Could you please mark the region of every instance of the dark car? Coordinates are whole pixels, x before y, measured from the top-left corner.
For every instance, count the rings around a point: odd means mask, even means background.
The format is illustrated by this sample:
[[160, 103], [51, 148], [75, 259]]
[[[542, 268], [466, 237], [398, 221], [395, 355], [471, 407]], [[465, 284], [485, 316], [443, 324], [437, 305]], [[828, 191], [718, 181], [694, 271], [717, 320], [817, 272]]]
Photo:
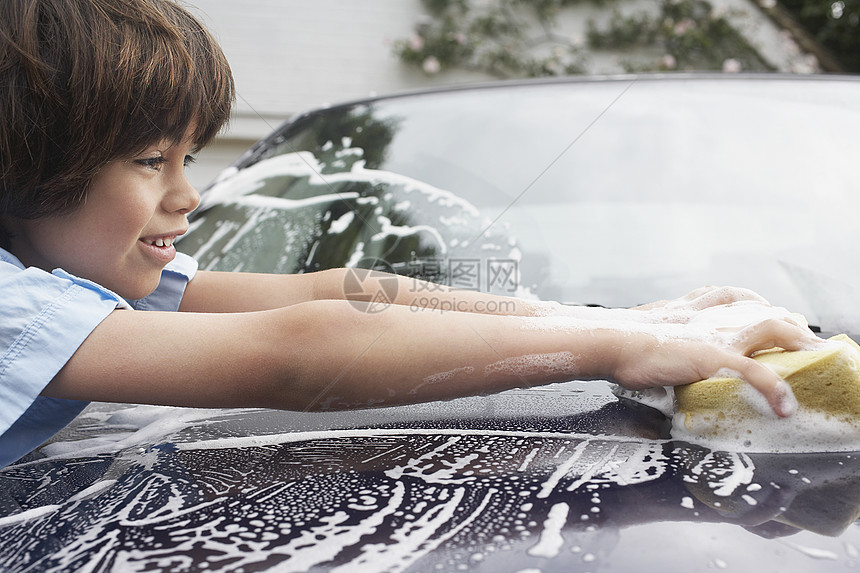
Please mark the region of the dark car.
[[[497, 572], [610, 571], [840, 571], [860, 565], [860, 452], [784, 454], [719, 451], [670, 439], [671, 421], [654, 409], [616, 397], [609, 382], [573, 382], [440, 403], [333, 413], [190, 409], [93, 403], [68, 429], [40, 449], [0, 472], [0, 571], [474, 571]], [[741, 76], [633, 77], [506, 83], [421, 92], [349, 103], [300, 115], [257, 144], [209, 188], [179, 248], [213, 270], [300, 273], [341, 266], [380, 269], [463, 289], [615, 307], [675, 297], [704, 284], [732, 284], [754, 289], [773, 303], [803, 314], [821, 333], [860, 333], [860, 192], [857, 152], [860, 129], [860, 78]], [[366, 294], [370, 311], [385, 311], [391, 292], [367, 292], [358, 278], [343, 284], [349, 294]], [[431, 285], [416, 288], [415, 297], [428, 305], [440, 304]]]

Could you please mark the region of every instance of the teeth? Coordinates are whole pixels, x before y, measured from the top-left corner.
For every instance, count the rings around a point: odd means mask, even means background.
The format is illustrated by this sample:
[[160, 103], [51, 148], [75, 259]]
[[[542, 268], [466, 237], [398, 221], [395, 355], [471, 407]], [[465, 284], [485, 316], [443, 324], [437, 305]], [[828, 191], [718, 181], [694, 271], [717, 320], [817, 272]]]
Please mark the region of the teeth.
[[174, 237], [168, 237], [166, 238], [161, 238], [154, 240], [151, 244], [158, 247], [171, 247], [175, 239]]

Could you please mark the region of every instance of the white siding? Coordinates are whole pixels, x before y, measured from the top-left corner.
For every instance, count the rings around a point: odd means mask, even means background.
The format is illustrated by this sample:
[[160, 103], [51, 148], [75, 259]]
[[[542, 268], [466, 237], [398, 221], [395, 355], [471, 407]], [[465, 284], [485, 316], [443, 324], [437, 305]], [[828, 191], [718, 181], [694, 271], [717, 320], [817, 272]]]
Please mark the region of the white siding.
[[239, 96], [235, 116], [226, 138], [236, 140], [226, 149], [216, 149], [227, 142], [220, 142], [202, 154], [192, 173], [196, 185], [201, 186], [224, 166], [227, 155], [235, 154], [295, 113], [327, 104], [426, 85], [428, 81], [423, 74], [400, 64], [392, 54], [390, 44], [392, 40], [409, 34], [421, 9], [420, 0], [244, 0], [192, 0], [191, 5], [218, 38], [232, 66]]
[[[421, 0], [221, 0], [189, 0], [192, 8], [209, 27], [221, 43], [233, 69], [239, 99], [229, 131], [203, 153], [191, 172], [192, 182], [201, 188], [251, 144], [295, 113], [327, 104], [437, 84], [487, 79], [473, 74], [448, 72], [432, 78], [399, 62], [392, 52], [391, 41], [409, 36], [422, 13]], [[796, 50], [750, 0], [713, 0], [713, 4], [728, 8], [743, 8], [748, 14], [740, 19], [765, 57], [780, 69], [788, 70], [797, 59]], [[584, 35], [585, 20], [595, 13], [587, 3], [583, 8], [569, 11], [561, 23], [570, 36]], [[654, 5], [651, 0], [631, 0], [624, 7], [635, 10]], [[597, 59], [603, 71], [611, 70], [611, 59]]]

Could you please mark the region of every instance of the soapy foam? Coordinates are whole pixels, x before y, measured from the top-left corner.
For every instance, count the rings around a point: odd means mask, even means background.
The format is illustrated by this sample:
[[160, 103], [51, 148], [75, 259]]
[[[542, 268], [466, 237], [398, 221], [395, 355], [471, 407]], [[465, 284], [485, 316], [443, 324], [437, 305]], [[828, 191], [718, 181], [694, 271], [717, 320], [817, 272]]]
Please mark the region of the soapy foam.
[[[510, 467], [509, 457], [522, 464], [529, 455], [536, 477], [553, 470], [553, 455], [575, 456], [583, 465], [566, 464], [571, 472], [554, 480], [559, 491], [597, 459], [600, 468], [587, 472], [601, 483], [616, 483], [618, 473], [605, 462], [608, 452], [637, 452], [640, 444], [627, 444], [591, 437], [582, 441], [567, 434], [438, 431], [426, 430], [319, 432], [324, 441], [315, 441], [312, 434], [282, 435], [281, 443], [292, 443], [291, 464], [279, 471], [299, 472], [294, 480], [272, 483], [255, 477], [272, 463], [268, 456], [250, 466], [218, 462], [217, 449], [198, 449], [205, 457], [189, 456], [181, 450], [167, 454], [146, 473], [132, 472], [107, 487], [107, 483], [88, 489], [88, 529], [50, 557], [53, 570], [94, 570], [107, 558], [115, 567], [131, 571], [180, 566], [215, 571], [259, 568], [261, 564], [278, 562], [277, 571], [301, 571], [320, 566], [335, 571], [406, 571], [427, 554], [449, 543], [461, 548], [465, 539], [477, 539], [480, 544], [465, 553], [470, 563], [483, 561], [511, 542], [536, 538], [531, 555], [541, 558], [559, 557], [563, 546], [562, 529], [567, 527], [566, 502], [548, 506], [537, 503], [535, 478], [521, 482], [497, 472], [484, 473], [481, 468]], [[365, 437], [354, 445], [359, 452], [378, 450], [378, 467], [389, 471], [367, 482], [360, 473], [302, 472], [303, 452], [316, 447], [321, 452], [351, 447], [344, 437]], [[15, 517], [4, 531], [5, 543], [30, 543], [29, 526], [45, 533], [68, 519], [59, 515], [65, 506], [54, 506]], [[625, 471], [659, 480], [665, 469], [633, 453], [616, 459], [618, 466], [638, 466]], [[410, 435], [422, 436], [425, 446], [403, 449]], [[541, 451], [522, 447], [524, 438], [534, 439], [541, 434], [547, 437], [532, 442]], [[346, 555], [331, 568], [332, 558]], [[199, 444], [185, 444], [186, 452]]]
[[723, 335], [702, 325], [691, 326], [683, 323], [652, 323], [646, 320], [629, 320], [624, 312], [634, 312], [623, 309], [597, 309], [589, 307], [577, 307], [582, 310], [572, 310], [568, 313], [560, 314], [551, 311], [546, 315], [541, 308], [530, 308], [536, 315], [520, 318], [523, 330], [550, 332], [557, 333], [590, 333], [597, 329], [613, 330], [623, 336], [640, 335], [648, 335], [659, 344], [672, 342], [682, 339], [727, 344], [731, 338], [727, 335]]
[[613, 388], [613, 393], [620, 398], [631, 400], [652, 408], [656, 409], [668, 418], [673, 417], [675, 410], [675, 396], [673, 387], [655, 387], [636, 390], [631, 390], [619, 385], [615, 384]]
[[353, 429], [291, 432], [287, 433], [238, 437], [175, 443], [175, 449], [182, 451], [211, 450], [270, 446], [288, 443], [337, 438], [367, 438], [379, 436], [402, 436], [415, 435], [438, 436], [468, 436], [559, 439], [566, 440], [585, 440], [598, 439], [601, 443], [611, 443], [616, 442], [629, 443], [630, 437], [607, 435], [602, 435], [596, 439], [593, 435], [574, 432], [540, 432], [474, 429], [427, 428], [374, 428], [372, 429]]
[[53, 505], [46, 505], [35, 508], [15, 514], [3, 517], [0, 517], [0, 528], [1, 528], [26, 522], [32, 520], [37, 520], [62, 509], [61, 505], [51, 504]]
[[128, 427], [129, 432], [74, 441], [53, 442], [43, 447], [41, 452], [50, 457], [66, 458], [127, 450], [139, 446], [155, 443], [177, 433], [195, 423], [202, 422], [221, 415], [238, 415], [249, 410], [227, 410], [180, 408], [157, 406], [138, 405], [120, 410], [114, 413], [109, 420], [110, 424], [116, 427]]
[[575, 377], [579, 369], [580, 356], [566, 351], [554, 353], [536, 354], [507, 358], [486, 366], [484, 370], [485, 375], [489, 377], [498, 374], [507, 374], [516, 376], [520, 378], [527, 378], [543, 374]]
[[800, 408], [790, 417], [782, 418], [773, 413], [760, 394], [751, 387], [743, 387], [743, 399], [756, 405], [762, 416], [754, 419], [725, 417], [717, 419], [710, 415], [699, 421], [697, 416], [688, 421], [685, 413], [676, 413], [672, 419], [672, 435], [674, 439], [701, 445], [714, 450], [784, 453], [793, 452], [836, 452], [860, 450], [860, 428], [855, 424], [847, 424], [845, 420], [825, 413]]
[[564, 544], [564, 540], [561, 534], [562, 529], [566, 522], [570, 508], [567, 503], [562, 502], [553, 505], [550, 510], [547, 518], [544, 522], [544, 527], [540, 534], [539, 542], [528, 550], [528, 554], [534, 556], [548, 558], [553, 558], [557, 556]]
[[[311, 152], [296, 152], [266, 159], [242, 170], [230, 178], [222, 181], [208, 190], [201, 207], [205, 209], [216, 203], [233, 203], [246, 201], [265, 202], [269, 205], [288, 209], [293, 208], [300, 203], [291, 200], [253, 195], [255, 192], [263, 188], [267, 179], [278, 177], [307, 177], [310, 184], [320, 186], [325, 189], [337, 187], [339, 183], [352, 183], [361, 182], [373, 185], [401, 186], [406, 193], [414, 192], [425, 196], [430, 203], [434, 203], [447, 207], [454, 207], [461, 216], [480, 217], [480, 212], [475, 206], [455, 194], [400, 174], [370, 169], [366, 169], [362, 161], [355, 162], [350, 171], [319, 175], [324, 168]], [[337, 193], [338, 198], [352, 198], [353, 193]], [[310, 198], [306, 200], [297, 200], [314, 202], [317, 198]]]
[[355, 218], [355, 211], [348, 211], [336, 220], [331, 222], [328, 232], [330, 234], [337, 234], [342, 233], [351, 225]]
[[[86, 512], [87, 530], [73, 539], [58, 537], [67, 547], [49, 557], [48, 570], [97, 570], [105, 563], [130, 571], [178, 568], [215, 571], [246, 570], [302, 571], [315, 568], [346, 572], [422, 570], [431, 551], [442, 551], [449, 569], [506, 570], [511, 548], [517, 548], [517, 566], [577, 570], [577, 563], [596, 561], [613, 549], [613, 519], [618, 516], [617, 489], [672, 478], [681, 459], [699, 460], [690, 476], [720, 501], [736, 497], [744, 503], [756, 502], [755, 468], [748, 455], [723, 453], [670, 459], [666, 442], [585, 436], [577, 438], [567, 433], [502, 432], [418, 429], [360, 430], [284, 434], [247, 452], [251, 438], [227, 438], [221, 442], [240, 447], [221, 453], [218, 443], [187, 443], [174, 452], [165, 451], [149, 471], [131, 471], [109, 487], [90, 489]], [[2, 530], [4, 554], [25, 555], [9, 548], [31, 547], [34, 540], [53, 536], [67, 524], [74, 508], [63, 504], [34, 519], [19, 519]], [[672, 506], [691, 515], [700, 502], [679, 497]], [[528, 473], [511, 471], [526, 464]], [[403, 471], [390, 475], [382, 472], [398, 468]]]
[[[507, 260], [519, 261], [522, 255], [513, 237], [499, 237], [507, 231], [496, 225], [495, 230], [481, 233], [479, 242], [474, 240], [479, 229], [490, 227], [491, 221], [469, 202], [453, 193], [397, 173], [368, 169], [362, 160], [354, 161], [347, 170], [322, 176], [326, 166], [309, 152], [299, 152], [265, 159], [227, 178], [222, 179], [205, 194], [201, 212], [217, 204], [239, 208], [246, 223], [239, 226], [232, 221], [229, 227], [216, 225], [218, 233], [193, 249], [196, 257], [207, 270], [251, 270], [272, 272], [271, 255], [259, 250], [260, 243], [272, 234], [283, 243], [286, 251], [297, 250], [305, 240], [325, 231], [329, 237], [355, 228], [361, 218], [360, 229], [372, 232], [365, 240], [371, 245], [368, 250], [407, 238], [420, 244], [422, 252], [432, 252], [434, 258], [454, 258], [483, 259], [481, 252], [491, 248]], [[293, 179], [312, 196], [299, 199], [289, 199], [268, 195], [279, 183], [269, 184], [280, 179]], [[329, 210], [318, 216], [328, 203], [341, 203], [354, 207], [334, 220]], [[537, 299], [530, 287], [521, 284], [520, 277], [511, 277], [517, 297]], [[378, 194], [363, 197], [354, 192], [337, 192], [338, 188], [355, 187], [354, 183], [367, 188], [367, 193]], [[276, 264], [276, 271], [289, 271], [296, 262], [286, 255]], [[362, 157], [362, 149], [346, 149], [337, 151], [339, 157]], [[360, 257], [354, 252], [344, 254], [353, 265]], [[360, 206], [376, 206], [371, 214]], [[498, 287], [488, 283], [484, 286], [491, 291]], [[409, 224], [420, 213], [428, 214]], [[227, 240], [233, 249], [229, 250], [223, 245]], [[195, 228], [202, 224], [202, 218], [195, 221]]]
[[783, 319], [793, 317], [792, 313], [781, 307], [774, 307], [754, 301], [739, 301], [734, 303], [704, 308], [691, 314], [688, 324], [693, 324], [707, 328], [740, 329], [748, 325], [775, 318]]
[[417, 385], [408, 392], [412, 395], [417, 394], [419, 389], [425, 386], [446, 383], [460, 376], [470, 376], [474, 373], [475, 368], [471, 366], [465, 366], [428, 376], [423, 379], [421, 384]]
[[541, 331], [559, 333], [574, 333], [587, 332], [590, 326], [578, 318], [572, 317], [562, 317], [549, 315], [547, 316], [540, 316], [524, 317], [520, 319], [523, 330], [532, 331]]

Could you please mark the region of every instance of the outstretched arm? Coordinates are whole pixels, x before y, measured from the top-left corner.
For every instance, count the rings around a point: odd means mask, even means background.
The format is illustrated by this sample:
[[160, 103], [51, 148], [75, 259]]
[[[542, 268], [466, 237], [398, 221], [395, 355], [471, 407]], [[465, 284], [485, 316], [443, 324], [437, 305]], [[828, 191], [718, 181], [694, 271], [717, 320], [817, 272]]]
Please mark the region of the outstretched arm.
[[[359, 269], [338, 268], [310, 273], [289, 275], [200, 271], [188, 285], [180, 310], [194, 312], [243, 312], [275, 309], [315, 300], [351, 300], [357, 302], [369, 302], [377, 293], [389, 298], [389, 302], [396, 305], [436, 310], [529, 316], [548, 313], [556, 304], [511, 298], [464, 290], [459, 290], [413, 278]], [[361, 281], [360, 288], [355, 288], [356, 279]]]
[[[369, 301], [376, 294], [394, 295], [391, 303], [416, 309], [522, 316], [564, 316], [595, 320], [611, 319], [650, 323], [685, 323], [701, 311], [711, 307], [741, 302], [755, 302], [770, 307], [764, 299], [752, 291], [734, 287], [701, 287], [678, 299], [656, 302], [631, 309], [613, 309], [561, 305], [555, 302], [526, 300], [452, 288], [412, 278], [358, 269], [339, 268], [309, 273], [288, 275], [200, 271], [188, 285], [180, 310], [192, 312], [244, 312], [275, 309], [313, 300], [338, 300]], [[350, 288], [349, 283], [357, 274], [362, 280], [361, 289]]]
[[347, 408], [437, 400], [573, 379], [610, 379], [632, 388], [693, 382], [713, 375], [721, 368], [731, 368], [761, 391], [778, 413], [787, 414], [786, 387], [777, 376], [748, 357], [754, 351], [774, 346], [797, 350], [819, 342], [807, 329], [777, 317], [760, 317], [753, 323], [728, 331], [715, 320], [707, 325], [641, 323], [623, 320], [598, 321], [571, 317], [519, 317], [457, 312], [417, 311], [397, 304], [377, 313], [363, 312], [355, 303], [341, 300], [314, 300], [268, 311], [218, 314], [115, 311], [94, 331], [45, 391], [46, 395], [68, 398], [206, 407], [257, 406], [299, 410]]

